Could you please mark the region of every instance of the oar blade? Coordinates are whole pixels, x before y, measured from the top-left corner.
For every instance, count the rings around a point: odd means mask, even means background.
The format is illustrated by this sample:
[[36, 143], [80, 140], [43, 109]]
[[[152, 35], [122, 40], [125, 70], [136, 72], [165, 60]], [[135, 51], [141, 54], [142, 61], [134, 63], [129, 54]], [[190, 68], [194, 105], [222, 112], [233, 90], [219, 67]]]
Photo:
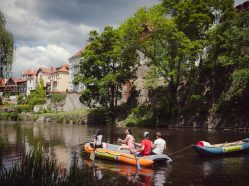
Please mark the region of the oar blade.
[[137, 162], [137, 169], [140, 170], [141, 168], [141, 167], [138, 161]]
[[136, 152], [134, 152], [134, 156], [136, 161], [136, 166], [139, 171], [141, 168], [140, 163], [139, 165], [139, 161], [137, 157]]
[[93, 151], [90, 155], [90, 160], [94, 161], [95, 159], [95, 153]]

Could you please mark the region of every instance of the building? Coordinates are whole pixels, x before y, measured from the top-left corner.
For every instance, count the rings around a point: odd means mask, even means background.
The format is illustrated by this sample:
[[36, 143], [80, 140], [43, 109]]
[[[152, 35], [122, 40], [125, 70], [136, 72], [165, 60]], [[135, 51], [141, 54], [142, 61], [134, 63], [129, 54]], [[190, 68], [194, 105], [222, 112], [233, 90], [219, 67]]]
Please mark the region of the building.
[[20, 79], [16, 80], [16, 87], [17, 85], [16, 90], [17, 92], [22, 95], [26, 95], [27, 91], [27, 79]]
[[84, 90], [84, 85], [81, 83], [77, 84], [73, 84], [75, 83], [73, 82], [75, 77], [79, 72], [80, 68], [80, 63], [81, 53], [84, 52], [84, 48], [83, 48], [80, 50], [71, 57], [69, 59], [69, 91], [74, 92], [82, 92], [83, 88]]
[[36, 73], [38, 72], [31, 70], [28, 70], [24, 71], [21, 77], [22, 80], [26, 80], [26, 93], [24, 94], [29, 95], [30, 93], [30, 92], [36, 89]]
[[55, 71], [55, 68], [51, 67], [52, 68], [39, 68], [36, 73], [36, 85], [39, 84], [41, 79], [42, 79], [44, 83], [44, 87], [48, 86], [46, 85], [50, 83], [51, 74]]
[[51, 92], [64, 92], [68, 91], [69, 72], [69, 66], [66, 64], [63, 65], [55, 69], [55, 71], [51, 73]]
[[19, 79], [14, 78], [10, 78], [6, 81], [4, 91], [6, 93], [16, 93], [17, 91], [17, 82]]

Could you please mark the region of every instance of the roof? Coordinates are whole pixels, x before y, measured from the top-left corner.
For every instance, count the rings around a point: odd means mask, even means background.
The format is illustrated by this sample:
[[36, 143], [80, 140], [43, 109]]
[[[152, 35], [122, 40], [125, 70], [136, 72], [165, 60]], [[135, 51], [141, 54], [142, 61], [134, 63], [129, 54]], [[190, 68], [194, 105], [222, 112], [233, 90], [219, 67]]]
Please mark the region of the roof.
[[78, 51], [71, 57], [69, 59], [76, 57], [78, 57], [82, 54], [81, 53], [85, 51], [85, 48], [82, 48]]
[[52, 73], [61, 72], [69, 72], [69, 68], [68, 64], [65, 64], [61, 66], [56, 68], [56, 70]]
[[36, 71], [29, 69], [30, 70], [26, 70], [21, 74], [26, 75], [35, 75], [36, 73]]
[[15, 82], [18, 83], [26, 82], [28, 80], [26, 79], [19, 79]]
[[40, 71], [44, 72], [42, 73], [50, 74], [54, 72], [55, 71], [54, 67], [48, 68], [42, 67], [40, 68], [39, 68], [37, 72], [36, 73], [36, 74]]
[[0, 78], [0, 87], [6, 86], [5, 85], [5, 84], [7, 80], [7, 79]]

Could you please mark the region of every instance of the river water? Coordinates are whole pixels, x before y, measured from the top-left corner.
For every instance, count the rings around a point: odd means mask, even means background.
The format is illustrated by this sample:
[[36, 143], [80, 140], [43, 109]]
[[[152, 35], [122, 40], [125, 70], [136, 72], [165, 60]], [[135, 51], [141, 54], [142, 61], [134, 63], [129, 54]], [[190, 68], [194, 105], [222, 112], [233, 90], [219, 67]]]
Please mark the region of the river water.
[[[236, 157], [204, 158], [199, 157], [190, 147], [189, 149], [172, 155], [173, 162], [169, 165], [165, 164], [155, 166], [151, 169], [142, 169], [137, 173], [135, 167], [129, 165], [119, 164], [110, 161], [96, 160], [96, 165], [95, 174], [91, 174], [93, 179], [96, 179], [98, 185], [116, 185], [120, 186], [127, 185], [210, 185], [249, 185], [249, 154], [244, 154]], [[82, 148], [78, 145], [89, 141], [97, 127], [92, 127], [84, 125], [67, 125], [50, 123], [46, 124], [28, 123], [12, 123], [0, 122], [0, 135], [8, 140], [8, 147], [4, 157], [4, 164], [7, 168], [11, 166], [13, 162], [17, 161], [20, 157], [22, 151], [34, 145], [38, 142], [44, 146], [47, 153], [65, 167], [69, 167], [70, 160], [75, 152], [81, 152]], [[204, 140], [213, 143], [219, 143], [227, 141], [234, 141], [249, 137], [249, 133], [241, 132], [236, 132], [228, 130], [224, 131], [195, 129], [164, 129], [132, 128], [133, 134], [137, 141], [141, 140], [144, 131], [150, 131], [152, 140], [154, 140], [156, 131], [161, 131], [163, 137], [167, 142], [167, 153], [170, 154], [193, 144], [200, 140]], [[115, 143], [118, 138], [125, 138], [125, 129], [111, 126], [107, 127], [100, 127], [104, 135], [104, 140], [110, 143]], [[91, 166], [92, 162], [81, 155], [81, 164]]]

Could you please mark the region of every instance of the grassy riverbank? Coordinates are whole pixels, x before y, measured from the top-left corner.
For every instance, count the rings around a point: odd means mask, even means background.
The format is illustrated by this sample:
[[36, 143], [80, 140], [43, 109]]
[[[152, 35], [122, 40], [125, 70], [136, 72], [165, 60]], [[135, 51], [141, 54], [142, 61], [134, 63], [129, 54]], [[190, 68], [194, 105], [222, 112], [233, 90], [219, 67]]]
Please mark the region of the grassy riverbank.
[[0, 113], [0, 120], [15, 121], [35, 121], [39, 120], [42, 122], [44, 119], [44, 122], [49, 122], [68, 123], [76, 124], [76, 123], [80, 124], [84, 124], [86, 122], [87, 114], [90, 112], [86, 110], [74, 110], [76, 111], [64, 112], [59, 112], [39, 113], [33, 113], [29, 112], [27, 113], [21, 112], [23, 113], [13, 112], [4, 112]]

